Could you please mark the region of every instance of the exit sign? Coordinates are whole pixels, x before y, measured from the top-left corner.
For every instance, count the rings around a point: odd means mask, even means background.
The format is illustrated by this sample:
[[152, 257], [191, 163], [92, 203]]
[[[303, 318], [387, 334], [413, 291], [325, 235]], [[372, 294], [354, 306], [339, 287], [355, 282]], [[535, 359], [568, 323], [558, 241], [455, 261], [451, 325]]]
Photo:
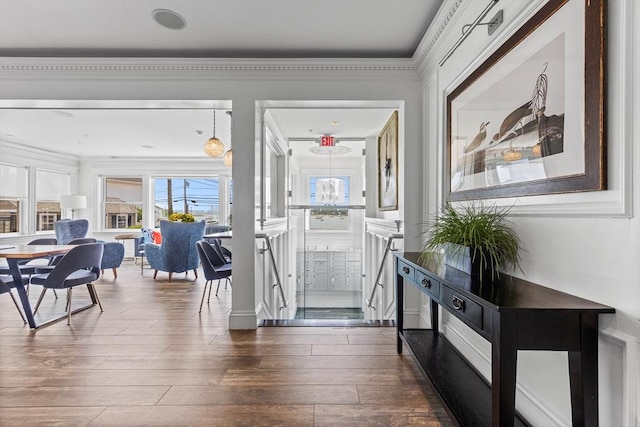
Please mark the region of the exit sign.
[[322, 136], [320, 145], [323, 146], [333, 146], [335, 145], [334, 138], [333, 136]]

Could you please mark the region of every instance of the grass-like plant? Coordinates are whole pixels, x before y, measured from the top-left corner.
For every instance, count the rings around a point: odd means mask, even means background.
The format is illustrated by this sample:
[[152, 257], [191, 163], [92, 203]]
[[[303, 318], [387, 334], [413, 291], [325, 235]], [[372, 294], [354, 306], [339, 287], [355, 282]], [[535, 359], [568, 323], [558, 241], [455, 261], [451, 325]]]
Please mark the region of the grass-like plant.
[[452, 255], [461, 257], [464, 247], [469, 247], [472, 262], [479, 257], [482, 268], [492, 270], [492, 277], [499, 277], [499, 270], [511, 270], [517, 268], [521, 271], [519, 254], [521, 242], [516, 233], [511, 227], [511, 223], [506, 218], [510, 211], [511, 207], [498, 207], [494, 205], [486, 205], [480, 202], [474, 202], [461, 206], [457, 209], [448, 201], [443, 206], [440, 214], [435, 217], [429, 224], [426, 232], [427, 240], [423, 247], [423, 254], [436, 253], [445, 248], [451, 243], [461, 245], [456, 249], [460, 252]]
[[169, 216], [169, 220], [172, 221], [191, 222], [195, 222], [195, 219], [193, 215], [189, 213], [174, 213]]

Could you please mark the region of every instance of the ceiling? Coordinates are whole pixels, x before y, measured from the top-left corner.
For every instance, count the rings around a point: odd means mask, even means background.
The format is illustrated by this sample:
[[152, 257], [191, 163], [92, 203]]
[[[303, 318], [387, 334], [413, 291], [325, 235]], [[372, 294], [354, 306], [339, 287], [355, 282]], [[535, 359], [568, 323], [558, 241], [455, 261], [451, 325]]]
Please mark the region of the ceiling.
[[[204, 157], [203, 145], [213, 134], [213, 110], [209, 108], [154, 109], [139, 108], [0, 108], [0, 139], [17, 144], [80, 157]], [[377, 135], [391, 115], [391, 108], [283, 108], [268, 110], [279, 130], [287, 139], [299, 139], [318, 138], [323, 135], [332, 135], [337, 139], [363, 138]], [[227, 113], [228, 109], [216, 109], [216, 135], [229, 149], [231, 117]], [[296, 155], [312, 156], [308, 150], [312, 144], [308, 141], [298, 141], [297, 146], [304, 149], [295, 151]], [[352, 147], [351, 155], [356, 155], [365, 145], [361, 142], [343, 142]]]
[[[117, 57], [272, 58], [411, 58], [443, 0], [164, 0], [0, 0], [0, 56]], [[0, 102], [0, 139], [28, 146], [85, 157], [203, 157], [203, 143], [213, 134], [213, 107], [219, 108], [219, 103], [213, 101], [197, 105], [187, 102], [182, 105], [138, 105], [121, 108], [102, 101], [83, 106], [72, 102], [59, 102], [55, 105], [13, 105], [9, 102]], [[361, 138], [377, 135], [390, 115], [391, 109], [333, 108], [271, 109], [273, 118], [286, 138], [302, 138], [331, 134], [339, 138]], [[187, 21], [184, 30], [165, 29], [152, 19], [152, 12], [160, 8], [173, 10]], [[216, 136], [228, 145], [230, 138], [230, 118], [226, 113], [229, 107], [218, 109], [216, 115]]]
[[[147, 0], [0, 0], [0, 56], [160, 57], [307, 58], [329, 57], [340, 58], [406, 58], [412, 56], [443, 0]], [[187, 23], [180, 31], [163, 27], [152, 18], [152, 11], [162, 8], [177, 12]]]

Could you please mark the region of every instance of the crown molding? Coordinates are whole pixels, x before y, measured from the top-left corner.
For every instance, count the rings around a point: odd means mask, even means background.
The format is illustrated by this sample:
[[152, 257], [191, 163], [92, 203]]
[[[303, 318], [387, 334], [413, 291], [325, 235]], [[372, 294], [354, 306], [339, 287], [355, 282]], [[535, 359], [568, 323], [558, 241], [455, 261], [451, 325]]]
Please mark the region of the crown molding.
[[[460, 7], [464, 2], [464, 0], [450, 0], [451, 6], [447, 9], [441, 6], [432, 22], [415, 52], [413, 56], [417, 69], [421, 71], [426, 67], [426, 62], [427, 58], [441, 39], [443, 35], [447, 32], [449, 25], [456, 14], [460, 15], [459, 11]], [[434, 23], [439, 23], [437, 27], [432, 24]]]
[[42, 161], [49, 163], [53, 161], [59, 166], [69, 168], [77, 169], [80, 158], [78, 156], [58, 153], [16, 143], [2, 139], [0, 139], [0, 158], [9, 163], [16, 163], [23, 164], [25, 159], [30, 164], [38, 163]]
[[288, 79], [293, 76], [314, 78], [319, 75], [362, 78], [368, 76], [400, 75], [418, 78], [418, 68], [412, 58], [390, 59], [252, 59], [221, 59], [147, 58], [55, 58], [33, 57], [0, 57], [0, 78], [63, 77], [82, 75], [84, 77], [98, 77], [124, 75], [128, 76], [135, 75], [171, 77], [172, 73], [179, 77], [185, 74], [210, 78], [221, 76], [238, 78], [253, 77], [258, 74], [262, 77], [286, 75]]

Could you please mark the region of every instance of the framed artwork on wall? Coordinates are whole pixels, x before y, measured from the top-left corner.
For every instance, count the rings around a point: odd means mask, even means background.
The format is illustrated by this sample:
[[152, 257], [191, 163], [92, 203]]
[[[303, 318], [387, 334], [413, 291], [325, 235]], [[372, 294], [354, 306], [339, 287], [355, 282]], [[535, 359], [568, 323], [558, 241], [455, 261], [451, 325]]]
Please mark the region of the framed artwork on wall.
[[447, 153], [446, 182], [450, 201], [602, 190], [606, 189], [605, 100], [605, 57], [604, 0], [551, 0], [447, 96]]
[[378, 152], [378, 207], [380, 211], [398, 210], [398, 111], [394, 111], [378, 136], [377, 144]]

